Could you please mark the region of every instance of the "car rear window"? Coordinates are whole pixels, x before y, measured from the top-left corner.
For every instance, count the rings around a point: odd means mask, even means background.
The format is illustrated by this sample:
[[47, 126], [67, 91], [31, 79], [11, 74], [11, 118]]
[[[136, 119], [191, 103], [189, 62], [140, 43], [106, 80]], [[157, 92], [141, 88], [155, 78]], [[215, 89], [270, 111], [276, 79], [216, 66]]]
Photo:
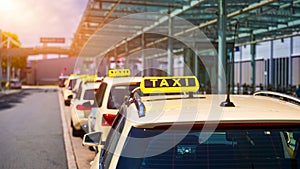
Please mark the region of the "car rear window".
[[[294, 128], [259, 127], [251, 128], [247, 127], [246, 129], [240, 128], [236, 129], [226, 128], [227, 129], [218, 128], [211, 132], [201, 132], [200, 129], [194, 128], [187, 133], [182, 130], [176, 130], [168, 132], [164, 129], [154, 129], [132, 128], [130, 132], [122, 152], [123, 157], [120, 157], [117, 168], [122, 169], [185, 169], [194, 169], [203, 168], [207, 169], [222, 168], [234, 169], [247, 168], [265, 168], [300, 168], [300, 150], [299, 146], [300, 136], [300, 128]], [[140, 142], [129, 138], [149, 138]], [[168, 145], [175, 145], [168, 149], [164, 150]], [[156, 152], [161, 152], [156, 154]]]
[[120, 105], [121, 106], [125, 99], [125, 96], [129, 96], [132, 90], [138, 87], [139, 87], [139, 82], [138, 84], [134, 84], [118, 85], [112, 86], [109, 97], [107, 107], [109, 109], [119, 109]]
[[84, 96], [83, 99], [86, 100], [95, 100], [95, 89], [89, 89], [84, 92]]

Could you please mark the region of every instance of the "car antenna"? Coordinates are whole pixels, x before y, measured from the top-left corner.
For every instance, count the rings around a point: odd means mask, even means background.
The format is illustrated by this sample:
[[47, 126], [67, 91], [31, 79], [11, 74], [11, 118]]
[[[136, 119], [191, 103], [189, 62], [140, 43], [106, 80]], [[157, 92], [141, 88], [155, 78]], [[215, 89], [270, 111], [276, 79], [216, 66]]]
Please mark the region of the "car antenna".
[[235, 107], [234, 103], [230, 101], [230, 84], [228, 84], [227, 89], [227, 97], [225, 101], [220, 104], [221, 107]]
[[[227, 86], [227, 97], [225, 101], [220, 104], [221, 107], [235, 107], [234, 103], [230, 101], [230, 82], [229, 82]], [[235, 42], [236, 33], [239, 26], [239, 22], [237, 21], [236, 20], [235, 28], [234, 39], [232, 52], [234, 52]], [[230, 64], [229, 71], [229, 81], [230, 81], [231, 69], [232, 63], [230, 59], [229, 66]]]

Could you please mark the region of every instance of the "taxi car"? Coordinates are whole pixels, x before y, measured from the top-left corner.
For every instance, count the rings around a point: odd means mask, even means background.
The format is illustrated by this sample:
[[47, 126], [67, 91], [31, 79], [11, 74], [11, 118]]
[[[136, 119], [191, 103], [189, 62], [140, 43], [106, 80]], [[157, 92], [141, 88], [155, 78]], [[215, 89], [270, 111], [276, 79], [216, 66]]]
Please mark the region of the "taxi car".
[[104, 144], [108, 133], [111, 127], [113, 121], [117, 113], [120, 106], [125, 100], [125, 96], [129, 96], [132, 90], [140, 85], [141, 77], [126, 77], [130, 75], [130, 70], [126, 69], [122, 69], [118, 70], [110, 70], [108, 76], [103, 78], [101, 84], [96, 92], [96, 99], [97, 107], [93, 108], [88, 118], [88, 132], [92, 132], [97, 131], [101, 133], [101, 140], [102, 144]]
[[64, 99], [64, 103], [66, 106], [70, 106], [71, 100], [73, 97], [73, 93], [72, 91], [76, 83], [76, 79], [80, 78], [79, 77], [78, 75], [72, 74], [71, 74], [65, 82], [64, 88], [62, 88], [62, 94]]
[[71, 110], [71, 119], [72, 135], [75, 136], [81, 136], [81, 135], [86, 128], [85, 125], [87, 125], [87, 119], [91, 111], [92, 105], [94, 105], [95, 97], [95, 90], [99, 88], [101, 82], [87, 81], [86, 81], [81, 82], [81, 83], [77, 93], [74, 99], [71, 100], [71, 106], [70, 104]]
[[64, 87], [65, 86], [62, 90], [62, 94], [64, 99], [64, 102], [66, 106], [70, 106], [71, 102], [71, 101], [75, 96], [77, 92], [78, 94], [78, 89], [80, 85], [80, 84], [84, 79], [88, 78], [93, 79], [97, 78], [97, 76], [93, 74], [94, 75], [85, 74], [81, 74], [79, 75], [75, 74], [71, 74], [67, 80], [66, 79]]
[[[195, 88], [199, 83], [191, 77], [158, 78], [152, 79], [144, 76], [139, 89], [144, 93], [186, 92], [188, 94], [178, 95], [159, 95], [141, 96], [134, 90], [126, 101], [120, 108], [107, 138], [106, 144], [96, 156], [90, 168], [113, 169], [171, 169], [226, 168], [235, 169], [248, 168], [273, 168], [300, 168], [300, 107], [285, 100], [263, 96], [245, 95], [203, 95], [195, 94]], [[97, 133], [91, 133], [84, 136], [83, 145], [89, 145], [97, 144]], [[225, 97], [230, 104], [224, 104]]]
[[64, 75], [60, 75], [58, 78], [58, 86], [61, 88], [65, 87], [65, 83], [66, 81], [69, 77], [70, 76]]

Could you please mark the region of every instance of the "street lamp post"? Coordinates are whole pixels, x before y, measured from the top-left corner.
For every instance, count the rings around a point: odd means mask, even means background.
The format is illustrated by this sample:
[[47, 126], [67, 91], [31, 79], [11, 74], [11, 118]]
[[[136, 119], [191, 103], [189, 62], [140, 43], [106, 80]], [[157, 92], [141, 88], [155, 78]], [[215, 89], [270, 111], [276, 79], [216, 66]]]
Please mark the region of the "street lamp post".
[[[0, 92], [2, 89], [2, 56], [0, 56]], [[2, 31], [0, 28], [0, 48], [1, 50], [3, 46], [2, 45]]]
[[[10, 76], [11, 72], [10, 74], [11, 64], [11, 56], [7, 56], [7, 78], [6, 85], [6, 89], [9, 89], [10, 87]], [[7, 48], [10, 48], [10, 41], [11, 41], [10, 37], [7, 37]]]

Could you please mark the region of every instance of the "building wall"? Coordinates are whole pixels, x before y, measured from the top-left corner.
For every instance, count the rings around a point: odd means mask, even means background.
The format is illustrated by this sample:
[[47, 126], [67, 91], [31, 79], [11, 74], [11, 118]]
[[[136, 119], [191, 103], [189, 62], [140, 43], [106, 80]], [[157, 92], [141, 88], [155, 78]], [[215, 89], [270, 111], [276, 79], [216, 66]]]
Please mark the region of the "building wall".
[[[288, 59], [286, 58], [278, 58], [274, 59], [274, 82], [274, 86], [277, 86], [277, 84], [282, 84], [280, 85], [287, 86], [288, 84]], [[251, 61], [246, 61], [238, 62], [240, 61], [236, 62], [235, 61], [235, 66], [234, 81], [235, 85], [238, 83], [242, 84], [247, 83], [245, 84], [251, 85]], [[264, 80], [268, 81], [268, 79], [265, 79], [265, 61], [262, 59], [258, 60], [256, 60], [256, 85], [262, 84], [263, 85], [267, 85]], [[292, 84], [293, 86], [298, 85], [300, 84], [300, 56], [296, 56], [298, 57], [293, 57], [292, 64], [293, 62], [292, 77]], [[281, 67], [283, 66], [276, 63], [280, 61], [283, 62], [285, 66], [286, 67]], [[240, 83], [240, 74], [242, 76], [242, 80]], [[241, 65], [242, 67], [242, 71], [240, 71]]]
[[294, 57], [293, 60], [293, 79], [292, 84], [295, 85], [300, 85], [300, 56], [296, 57]]
[[262, 60], [257, 60], [256, 63], [256, 85], [262, 84], [263, 86], [264, 84], [264, 60], [260, 59]]
[[70, 58], [60, 58], [56, 59], [38, 60], [32, 61], [30, 70], [29, 68], [28, 70], [27, 77], [27, 83], [33, 85], [41, 85], [52, 84], [56, 84], [59, 76], [62, 73], [66, 74], [64, 75], [69, 75], [73, 73], [74, 69], [74, 66], [76, 62], [77, 57], [72, 57]]

